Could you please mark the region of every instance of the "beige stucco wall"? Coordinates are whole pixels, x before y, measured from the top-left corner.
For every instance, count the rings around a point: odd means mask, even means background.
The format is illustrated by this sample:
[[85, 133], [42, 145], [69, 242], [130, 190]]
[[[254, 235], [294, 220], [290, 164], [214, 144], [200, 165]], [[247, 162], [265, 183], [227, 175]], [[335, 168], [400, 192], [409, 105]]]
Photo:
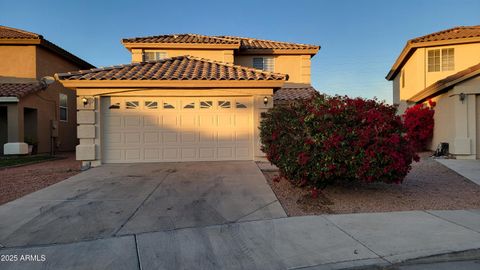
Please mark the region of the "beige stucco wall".
[[[480, 77], [476, 77], [459, 84], [449, 91], [432, 99], [438, 103], [435, 109], [435, 122], [434, 135], [430, 149], [434, 150], [440, 142], [445, 142], [449, 143], [450, 153], [454, 154], [458, 159], [474, 159], [479, 155], [478, 150], [479, 139], [478, 128], [479, 119], [478, 118], [478, 112], [480, 109], [479, 99], [480, 91]], [[463, 103], [459, 97], [460, 93], [464, 93], [466, 97]]]
[[[426, 48], [420, 48], [415, 51], [395, 77], [394, 80], [399, 82], [393, 84], [394, 103], [399, 104], [439, 80], [463, 70], [480, 62], [480, 43], [473, 43], [471, 44], [465, 44], [445, 46], [441, 46]], [[427, 71], [428, 65], [428, 50], [435, 49], [443, 49], [445, 48], [454, 48], [454, 70], [449, 71], [429, 72]], [[402, 87], [401, 82], [402, 70], [405, 75], [405, 87]], [[398, 100], [395, 96], [398, 91]]]
[[[73, 151], [78, 142], [76, 134], [76, 94], [74, 90], [68, 89], [62, 86], [58, 81], [48, 87], [48, 93], [50, 100], [54, 100], [56, 104], [55, 119], [59, 119], [59, 110], [58, 106], [59, 102], [59, 93], [66, 94], [68, 97], [68, 117], [67, 121], [58, 121], [59, 134], [56, 143], [56, 145], [60, 151]], [[66, 72], [80, 69], [79, 66], [49, 51], [39, 47], [37, 47], [37, 78], [41, 78], [45, 76], [52, 76], [56, 73]]]
[[[260, 148], [260, 142], [258, 126], [261, 120], [261, 113], [266, 111], [273, 106], [273, 89], [269, 88], [261, 89], [249, 89], [215, 88], [206, 90], [183, 89], [181, 90], [175, 89], [159, 89], [125, 92], [126, 89], [121, 89], [122, 93], [115, 94], [116, 89], [77, 89], [78, 100], [84, 97], [90, 100], [89, 105], [85, 106], [77, 101], [78, 116], [78, 131], [80, 143], [76, 148], [77, 156], [77, 160], [82, 160], [84, 166], [98, 166], [102, 164], [102, 104], [102, 97], [117, 96], [135, 96], [168, 97], [191, 97], [214, 96], [236, 96], [253, 97], [254, 103], [253, 114], [254, 112], [254, 159], [263, 159], [264, 155]], [[269, 99], [269, 103], [265, 105], [262, 101], [266, 95]]]
[[132, 62], [139, 62], [143, 60], [143, 51], [154, 51], [163, 52], [167, 53], [167, 57], [172, 57], [188, 55], [196, 57], [202, 58], [228, 63], [233, 63], [233, 50], [209, 49], [211, 50], [205, 49], [147, 49], [132, 49]]
[[[68, 97], [68, 121], [64, 122], [58, 121], [58, 136], [55, 143], [56, 150], [65, 151], [73, 151], [77, 143], [76, 134], [76, 96], [75, 91], [65, 88], [60, 83], [56, 82], [49, 85], [47, 89], [24, 97], [15, 105], [17, 114], [15, 122], [12, 118], [8, 125], [19, 134], [10, 137], [17, 142], [24, 140], [24, 108], [37, 109], [37, 133], [36, 138], [38, 145], [38, 152], [43, 153], [50, 152], [51, 146], [51, 120], [59, 120], [59, 93], [65, 93]], [[82, 68], [68, 60], [41, 47], [35, 46], [0, 46], [0, 81], [5, 82], [23, 82], [39, 80], [45, 76], [52, 76], [56, 73], [77, 70]]]
[[7, 78], [10, 80], [15, 79], [29, 79], [36, 78], [36, 65], [35, 60], [36, 50], [35, 46], [8, 46], [2, 45], [0, 48], [0, 80]]
[[[311, 79], [311, 59], [310, 55], [273, 55], [274, 60], [274, 72], [285, 74], [289, 74], [289, 78], [288, 82], [297, 83], [310, 83]], [[236, 55], [235, 58], [234, 63], [242, 66], [253, 67], [253, 57], [268, 57], [272, 55]]]

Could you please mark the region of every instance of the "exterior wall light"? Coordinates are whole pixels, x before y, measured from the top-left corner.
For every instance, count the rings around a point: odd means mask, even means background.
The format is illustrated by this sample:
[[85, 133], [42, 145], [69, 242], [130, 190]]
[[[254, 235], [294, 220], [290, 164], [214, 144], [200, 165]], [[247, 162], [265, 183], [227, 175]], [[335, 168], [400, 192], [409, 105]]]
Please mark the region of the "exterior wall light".
[[263, 99], [264, 106], [265, 105], [269, 104], [268, 103], [268, 98], [266, 95]]
[[83, 105], [86, 106], [88, 103], [88, 99], [85, 97], [83, 97], [82, 100]]
[[467, 96], [463, 93], [460, 93], [459, 95], [459, 99], [462, 103], [463, 104], [466, 97]]

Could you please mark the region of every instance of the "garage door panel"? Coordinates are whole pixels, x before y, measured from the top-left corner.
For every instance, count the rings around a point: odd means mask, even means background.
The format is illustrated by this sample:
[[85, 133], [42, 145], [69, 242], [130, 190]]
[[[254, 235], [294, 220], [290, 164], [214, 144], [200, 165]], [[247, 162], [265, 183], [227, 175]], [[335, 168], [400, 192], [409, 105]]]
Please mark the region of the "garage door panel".
[[202, 143], [215, 143], [215, 137], [216, 131], [212, 130], [207, 130], [205, 129], [198, 132], [199, 136], [199, 142]]
[[250, 159], [251, 155], [250, 151], [250, 147], [246, 146], [237, 146], [236, 149], [236, 157], [234, 158], [239, 159], [246, 160]]
[[134, 132], [130, 133], [126, 133], [124, 134], [125, 140], [125, 144], [134, 145], [132, 144], [138, 145], [136, 144], [141, 144], [141, 133], [139, 132]]
[[166, 145], [173, 143], [177, 143], [178, 141], [178, 133], [176, 132], [164, 132], [162, 133], [163, 137], [163, 143]]
[[118, 132], [119, 133], [106, 133], [104, 134], [105, 140], [108, 144], [118, 144], [122, 143], [122, 133]]
[[216, 126], [216, 119], [215, 115], [205, 114], [207, 115], [199, 115], [199, 128], [209, 128], [215, 126]]
[[230, 129], [219, 129], [218, 132], [218, 143], [221, 144], [231, 144], [235, 142], [235, 136], [236, 132], [234, 130]]
[[124, 119], [124, 127], [127, 128], [137, 128], [141, 126], [141, 120], [140, 116], [125, 116]]
[[105, 122], [108, 123], [108, 127], [107, 125], [106, 128], [121, 128], [122, 126], [122, 116], [117, 116], [107, 115], [109, 116], [105, 116]]
[[160, 136], [159, 132], [144, 132], [144, 143], [147, 144], [159, 144], [161, 143]]
[[163, 121], [162, 126], [165, 129], [177, 129], [178, 125], [178, 122], [177, 115], [163, 115], [162, 118]]
[[163, 151], [164, 160], [167, 161], [175, 161], [179, 159], [179, 149], [177, 148], [164, 148]]
[[217, 155], [218, 159], [229, 160], [235, 159], [234, 158], [234, 151], [233, 147], [218, 147], [217, 150]]
[[124, 160], [123, 151], [124, 150], [118, 149], [109, 149], [104, 152], [104, 153], [107, 158], [108, 156], [108, 160], [112, 162], [116, 162]]
[[180, 124], [182, 128], [194, 128], [196, 123], [196, 115], [192, 113], [191, 115], [181, 115], [180, 118]]
[[196, 148], [182, 148], [181, 151], [181, 156], [182, 160], [195, 160], [197, 156], [196, 155]]
[[[184, 161], [205, 160], [251, 160], [253, 156], [253, 117], [252, 98], [221, 97], [203, 98], [164, 98], [160, 97], [138, 98], [115, 97], [116, 102], [122, 104], [118, 109], [109, 109], [103, 114], [102, 123], [104, 132], [102, 138], [103, 152], [104, 161], [108, 163], [135, 162]], [[127, 101], [129, 101], [129, 109], [127, 109]]]
[[184, 143], [195, 143], [196, 141], [196, 133], [194, 132], [182, 132], [181, 135], [181, 142]]
[[160, 148], [145, 148], [144, 151], [144, 159], [147, 161], [157, 161], [162, 159], [162, 149]]
[[160, 126], [158, 122], [158, 116], [144, 116], [143, 119], [144, 127], [147, 128], [153, 128], [151, 129], [159, 128]]
[[234, 125], [233, 116], [230, 112], [230, 114], [224, 115], [218, 115], [218, 127], [223, 128], [230, 128]]
[[125, 157], [126, 161], [139, 161], [140, 159], [141, 153], [141, 149], [126, 149], [125, 152]]
[[215, 148], [213, 147], [200, 147], [199, 150], [199, 158], [203, 160], [211, 160], [215, 159]]

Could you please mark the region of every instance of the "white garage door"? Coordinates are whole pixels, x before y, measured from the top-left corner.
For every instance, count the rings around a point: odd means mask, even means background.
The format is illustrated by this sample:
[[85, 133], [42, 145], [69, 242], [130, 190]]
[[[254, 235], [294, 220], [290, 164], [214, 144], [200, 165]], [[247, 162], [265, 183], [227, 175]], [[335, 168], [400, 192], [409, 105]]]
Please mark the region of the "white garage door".
[[107, 97], [102, 104], [103, 119], [102, 123], [103, 129], [102, 139], [103, 151], [103, 161], [107, 163], [186, 161], [207, 160], [253, 160], [253, 117], [252, 98], [244, 97], [206, 97], [196, 98], [126, 97]]

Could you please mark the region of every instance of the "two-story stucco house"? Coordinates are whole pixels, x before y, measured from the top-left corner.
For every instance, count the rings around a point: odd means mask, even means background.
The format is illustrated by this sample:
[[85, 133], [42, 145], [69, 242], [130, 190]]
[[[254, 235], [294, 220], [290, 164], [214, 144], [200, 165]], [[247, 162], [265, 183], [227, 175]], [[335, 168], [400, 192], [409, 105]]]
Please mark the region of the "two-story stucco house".
[[207, 36], [195, 34], [177, 34], [123, 39], [122, 43], [131, 53], [133, 63], [109, 67], [59, 74], [55, 76], [66, 87], [76, 89], [78, 98], [78, 136], [80, 143], [76, 148], [78, 160], [82, 160], [84, 166], [96, 166], [105, 163], [219, 160], [254, 160], [263, 156], [260, 147], [258, 128], [262, 113], [276, 104], [311, 96], [315, 91], [310, 85], [310, 59], [319, 51], [319, 46], [226, 36]]
[[399, 112], [403, 113], [408, 106], [430, 100], [436, 101], [434, 136], [430, 147], [433, 151], [439, 143], [444, 142], [449, 144], [450, 153], [461, 159], [480, 159], [480, 26], [463, 26], [442, 31], [409, 40], [385, 79], [393, 81], [393, 102], [399, 105]]
[[0, 26], [0, 154], [25, 154], [29, 151], [26, 142], [36, 146], [37, 153], [46, 153], [57, 150], [64, 151], [73, 151], [77, 143], [76, 134], [76, 97], [75, 92], [64, 87], [58, 82], [48, 85], [40, 80], [46, 76], [52, 76], [57, 72], [64, 72], [74, 69], [92, 68], [93, 66], [45, 39], [38, 34], [4, 26]]

